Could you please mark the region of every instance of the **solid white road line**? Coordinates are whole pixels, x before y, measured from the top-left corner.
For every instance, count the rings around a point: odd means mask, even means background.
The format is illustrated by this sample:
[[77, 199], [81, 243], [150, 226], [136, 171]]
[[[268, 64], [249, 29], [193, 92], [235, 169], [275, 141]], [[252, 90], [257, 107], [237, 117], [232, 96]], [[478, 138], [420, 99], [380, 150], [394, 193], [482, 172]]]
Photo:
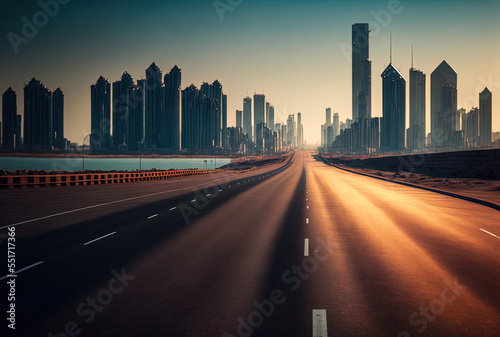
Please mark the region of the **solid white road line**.
[[480, 230], [492, 236], [498, 238], [496, 239], [500, 239], [500, 236], [499, 236], [488, 231], [481, 228], [479, 228]]
[[312, 312], [313, 318], [313, 337], [328, 337], [327, 332], [327, 323], [326, 310], [324, 309], [313, 309]]
[[111, 233], [110, 233], [106, 235], [100, 237], [90, 241], [86, 243], [83, 244], [86, 245], [87, 245], [102, 239], [108, 237], [117, 233], [118, 232], [113, 232]]
[[176, 207], [172, 207], [174, 208], [169, 209], [169, 211], [172, 211], [178, 208]]
[[93, 205], [79, 208], [54, 214], [33, 219], [23, 221], [12, 224], [5, 226], [0, 227], [2, 229], [32, 222], [43, 220], [50, 218], [72, 213], [94, 208], [101, 207], [113, 204], [134, 200], [167, 193], [172, 192], [184, 190], [190, 190], [195, 187], [208, 185], [218, 181], [216, 180], [210, 182], [199, 184], [188, 187], [158, 192], [119, 200]]
[[0, 278], [0, 281], [9, 277], [13, 277], [11, 276], [16, 275], [26, 270], [34, 267], [44, 263], [44, 261], [41, 261], [36, 263], [21, 269], [16, 271], [12, 274], [6, 275]]
[[309, 256], [309, 239], [307, 238], [305, 238], [304, 245], [304, 256]]
[[148, 220], [156, 217], [160, 215], [159, 214], [155, 214], [151, 216], [150, 216], [147, 218]]

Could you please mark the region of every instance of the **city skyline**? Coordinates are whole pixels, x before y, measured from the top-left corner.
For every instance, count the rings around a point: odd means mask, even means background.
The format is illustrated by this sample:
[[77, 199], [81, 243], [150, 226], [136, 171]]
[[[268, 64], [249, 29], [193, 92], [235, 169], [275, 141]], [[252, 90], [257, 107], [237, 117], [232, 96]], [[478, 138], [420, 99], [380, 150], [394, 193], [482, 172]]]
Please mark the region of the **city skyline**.
[[[383, 21], [378, 14], [387, 12], [387, 2], [362, 2], [357, 6], [333, 1], [321, 2], [308, 7], [301, 1], [272, 3], [243, 3], [230, 12], [226, 12], [222, 22], [211, 3], [192, 2], [185, 4], [175, 1], [160, 5], [154, 12], [188, 9], [192, 15], [191, 25], [175, 39], [167, 31], [161, 30], [168, 49], [150, 41], [161, 33], [156, 30], [158, 12], [151, 16], [151, 27], [134, 32], [121, 32], [128, 37], [124, 41], [115, 28], [108, 32], [115, 38], [108, 47], [102, 46], [103, 38], [97, 37], [93, 41], [82, 39], [80, 47], [72, 37], [54, 31], [65, 27], [73, 18], [77, 27], [88, 25], [76, 13], [82, 6], [72, 2], [59, 7], [59, 13], [26, 44], [19, 45], [19, 54], [14, 53], [8, 39], [2, 40], [3, 75], [0, 81], [2, 93], [10, 86], [19, 94], [31, 78], [35, 77], [50, 88], [63, 88], [65, 95], [65, 137], [80, 144], [90, 126], [90, 93], [88, 89], [100, 75], [115, 83], [126, 70], [135, 79], [143, 78], [145, 68], [154, 61], [163, 69], [170, 69], [176, 64], [183, 69], [182, 90], [192, 83], [217, 80], [223, 82], [227, 96], [228, 126], [235, 125], [235, 111], [242, 109], [242, 98], [253, 93], [262, 93], [270, 97], [275, 108], [275, 121], [284, 123], [289, 114], [302, 112], [304, 121], [304, 139], [309, 145], [320, 141], [316, 129], [324, 121], [324, 109], [329, 106], [343, 121], [352, 116], [349, 82], [351, 62], [345, 47], [350, 45], [352, 24], [359, 22], [372, 22], [370, 37], [370, 59], [372, 63], [372, 78], [376, 78], [387, 65], [389, 29], [398, 33], [394, 35], [393, 59], [406, 79], [410, 68], [411, 45], [414, 45], [415, 67], [428, 75], [445, 59], [458, 74], [457, 107], [468, 110], [479, 105], [477, 96], [486, 86], [494, 94], [500, 83], [500, 67], [493, 61], [500, 47], [490, 42], [499, 30], [499, 24], [491, 18], [500, 6], [495, 2], [484, 1], [488, 6], [457, 1], [452, 7], [444, 4], [401, 1], [396, 14], [392, 14]], [[122, 8], [90, 2], [84, 12], [88, 14], [93, 9], [100, 8], [103, 12], [96, 17], [108, 15], [111, 6], [122, 19], [133, 17], [132, 9], [140, 13], [153, 13], [150, 6], [129, 5]], [[35, 4], [21, 8], [11, 5], [12, 15], [2, 24], [4, 36], [10, 31], [19, 33], [22, 25], [20, 18], [41, 9]], [[372, 117], [382, 117], [382, 90], [380, 81], [372, 81]], [[435, 17], [447, 13], [443, 21], [421, 26], [418, 15], [430, 7]], [[427, 134], [430, 127], [430, 84], [426, 85]], [[493, 102], [493, 130], [500, 130], [500, 122], [497, 105]], [[211, 24], [210, 29], [192, 40], [194, 29], [204, 24]], [[138, 43], [139, 52], [122, 53], [126, 45]], [[304, 76], [311, 78], [311, 84], [306, 87], [293, 85]], [[256, 30], [252, 29], [270, 18], [274, 20], [276, 27], [265, 25]], [[91, 57], [82, 48], [93, 50], [101, 45], [103, 51]], [[465, 16], [469, 22], [481, 18], [481, 27], [462, 23]], [[297, 25], [291, 25], [290, 19], [299, 12], [303, 13]], [[447, 30], [439, 37], [431, 31], [446, 25]], [[67, 50], [63, 51], [54, 41], [68, 41]], [[19, 114], [24, 114], [23, 101], [18, 97], [17, 108]], [[210, 33], [213, 41], [201, 41]], [[460, 33], [460, 42], [450, 37]], [[238, 20], [243, 20], [242, 26], [235, 30]], [[258, 9], [265, 9], [261, 15], [254, 15]], [[311, 58], [309, 62], [302, 62], [306, 55]], [[442, 38], [446, 38], [446, 49], [442, 44]], [[285, 34], [284, 39], [279, 40], [278, 34]], [[406, 115], [406, 128], [410, 124]], [[236, 42], [228, 46], [228, 40]], [[147, 37], [140, 42], [139, 36]], [[217, 55], [210, 56], [217, 49]]]

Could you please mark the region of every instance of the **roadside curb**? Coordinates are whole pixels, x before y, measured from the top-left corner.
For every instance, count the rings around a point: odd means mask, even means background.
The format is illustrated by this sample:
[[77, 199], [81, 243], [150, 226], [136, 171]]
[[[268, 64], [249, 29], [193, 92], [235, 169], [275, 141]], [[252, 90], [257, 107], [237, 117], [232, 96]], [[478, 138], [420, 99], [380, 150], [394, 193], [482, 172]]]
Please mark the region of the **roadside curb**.
[[347, 168], [341, 167], [328, 161], [322, 156], [318, 155], [325, 164], [329, 165], [341, 170], [360, 175], [381, 180], [410, 187], [412, 187], [444, 195], [456, 198], [475, 203], [480, 204], [484, 206], [492, 208], [500, 212], [500, 204], [464, 195], [443, 190], [424, 186], [419, 185], [405, 182], [396, 181], [386, 178], [378, 176], [360, 172], [355, 171]]

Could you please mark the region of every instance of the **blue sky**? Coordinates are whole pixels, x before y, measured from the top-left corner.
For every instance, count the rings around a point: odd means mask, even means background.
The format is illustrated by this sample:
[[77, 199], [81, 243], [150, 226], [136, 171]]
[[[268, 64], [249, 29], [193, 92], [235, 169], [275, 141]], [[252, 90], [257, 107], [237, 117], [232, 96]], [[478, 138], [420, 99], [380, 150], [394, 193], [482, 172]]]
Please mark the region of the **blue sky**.
[[500, 19], [500, 1], [400, 1], [397, 14], [384, 16], [391, 1], [315, 1], [307, 0], [283, 1], [246, 0], [224, 13], [222, 22], [212, 1], [94, 1], [72, 0], [59, 7], [59, 12], [15, 53], [7, 37], [10, 32], [20, 35], [24, 17], [31, 21], [41, 9], [37, 1], [22, 0], [5, 4], [0, 17], [0, 92], [12, 86], [18, 94], [18, 113], [22, 113], [22, 88], [34, 75], [53, 91], [60, 86], [66, 95], [65, 135], [73, 141], [80, 142], [90, 128], [90, 86], [101, 74], [114, 82], [127, 70], [136, 80], [144, 77], [145, 70], [154, 60], [166, 73], [176, 64], [183, 70], [182, 87], [220, 79], [228, 96], [229, 125], [235, 124], [234, 110], [242, 108], [242, 99], [248, 94], [265, 92], [267, 100], [276, 107], [278, 120], [285, 120], [287, 114], [302, 112], [306, 139], [310, 144], [319, 140], [319, 125], [323, 123], [325, 107], [331, 107], [344, 120], [351, 116], [351, 64], [344, 47], [350, 45], [351, 24], [358, 22], [371, 22], [370, 57], [372, 61], [372, 110], [374, 116], [381, 116], [381, 73], [389, 61], [389, 30], [393, 35], [393, 63], [407, 78], [410, 65], [410, 50], [413, 43], [415, 51], [415, 66], [427, 74], [429, 87], [430, 73], [445, 58], [458, 74], [458, 105], [468, 109], [477, 105], [477, 93], [487, 85], [493, 93], [494, 130], [500, 130], [500, 107], [496, 102], [496, 94], [500, 93]]

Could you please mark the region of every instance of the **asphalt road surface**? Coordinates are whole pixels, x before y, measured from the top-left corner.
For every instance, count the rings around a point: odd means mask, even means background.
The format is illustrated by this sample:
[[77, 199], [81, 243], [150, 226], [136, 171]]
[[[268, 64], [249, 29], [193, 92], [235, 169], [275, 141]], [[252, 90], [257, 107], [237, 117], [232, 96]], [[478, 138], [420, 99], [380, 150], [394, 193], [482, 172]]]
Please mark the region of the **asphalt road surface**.
[[[326, 165], [306, 152], [297, 152], [289, 165], [269, 167], [241, 174], [221, 174], [172, 180], [104, 186], [88, 186], [0, 191], [2, 275], [7, 275], [7, 225], [15, 225], [16, 277], [5, 277], [1, 280], [3, 323], [8, 336], [407, 336], [497, 336], [500, 329], [500, 233], [499, 212], [483, 206], [446, 196], [350, 173]], [[9, 283], [15, 278], [15, 332], [7, 328]]]

